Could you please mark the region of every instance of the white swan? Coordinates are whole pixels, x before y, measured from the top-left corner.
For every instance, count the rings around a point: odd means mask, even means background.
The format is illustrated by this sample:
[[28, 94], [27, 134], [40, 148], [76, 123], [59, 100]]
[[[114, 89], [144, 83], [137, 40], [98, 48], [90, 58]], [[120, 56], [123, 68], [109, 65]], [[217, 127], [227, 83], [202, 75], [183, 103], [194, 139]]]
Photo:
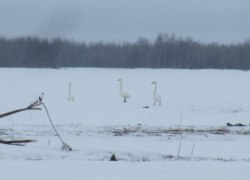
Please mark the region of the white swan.
[[71, 91], [71, 83], [70, 81], [68, 88], [68, 98], [67, 98], [69, 102], [73, 102], [74, 101], [74, 97]]
[[156, 93], [157, 89], [157, 83], [158, 82], [154, 81], [150, 84], [154, 84], [155, 85], [153, 95], [154, 106], [156, 103], [157, 102], [158, 102], [160, 106], [161, 104], [161, 96]]
[[123, 84], [122, 79], [120, 79], [116, 80], [120, 82], [120, 88], [119, 92], [121, 97], [124, 98], [124, 102], [126, 102], [126, 99], [131, 97], [130, 94], [122, 90], [122, 86]]

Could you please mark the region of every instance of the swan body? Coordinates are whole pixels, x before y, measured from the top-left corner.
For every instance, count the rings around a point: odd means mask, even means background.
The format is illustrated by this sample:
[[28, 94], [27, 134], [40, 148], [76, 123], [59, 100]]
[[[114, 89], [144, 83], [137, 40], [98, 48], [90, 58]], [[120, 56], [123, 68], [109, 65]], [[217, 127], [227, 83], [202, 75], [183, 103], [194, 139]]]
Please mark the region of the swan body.
[[156, 105], [156, 103], [159, 103], [160, 106], [162, 101], [161, 102], [161, 97], [158, 93], [157, 95], [157, 83], [158, 82], [154, 81], [150, 84], [154, 84], [155, 87], [154, 88], [153, 97], [154, 105]]
[[120, 82], [120, 87], [119, 91], [120, 95], [124, 100], [124, 102], [127, 102], [127, 98], [130, 98], [131, 97], [130, 94], [125, 91], [124, 92], [122, 88], [123, 84], [122, 79], [119, 79], [116, 81]]
[[71, 91], [71, 82], [69, 83], [68, 92], [68, 99], [67, 97], [68, 102], [73, 102], [74, 101], [74, 97]]

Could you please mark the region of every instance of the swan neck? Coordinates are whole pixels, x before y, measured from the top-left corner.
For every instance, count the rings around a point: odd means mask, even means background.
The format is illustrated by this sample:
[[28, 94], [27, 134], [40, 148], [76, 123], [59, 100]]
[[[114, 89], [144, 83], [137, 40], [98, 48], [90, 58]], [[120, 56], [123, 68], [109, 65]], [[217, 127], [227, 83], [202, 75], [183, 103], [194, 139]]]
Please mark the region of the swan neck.
[[154, 90], [153, 94], [155, 95], [157, 90], [157, 84], [155, 84]]
[[122, 90], [122, 80], [120, 83], [120, 93]]
[[71, 91], [71, 84], [70, 82], [68, 89], [68, 92], [70, 95]]

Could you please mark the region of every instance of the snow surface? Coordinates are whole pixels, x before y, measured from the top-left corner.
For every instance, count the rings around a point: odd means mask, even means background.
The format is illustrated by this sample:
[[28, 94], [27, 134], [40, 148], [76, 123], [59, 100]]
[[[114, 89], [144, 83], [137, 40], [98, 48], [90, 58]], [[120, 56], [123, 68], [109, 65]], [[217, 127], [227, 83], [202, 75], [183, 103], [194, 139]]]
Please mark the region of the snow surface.
[[[28, 106], [32, 102], [44, 91], [45, 96], [43, 101], [49, 110], [51, 117], [64, 141], [73, 148], [72, 152], [61, 151], [61, 143], [52, 128], [44, 109], [40, 111], [28, 111], [15, 114], [1, 119], [1, 138], [10, 139], [14, 138], [37, 139], [36, 143], [30, 143], [23, 146], [17, 146], [0, 144], [0, 159], [1, 179], [74, 179], [171, 179], [245, 179], [249, 179], [250, 157], [250, 96], [249, 71], [227, 70], [183, 70], [161, 69], [106, 69], [84, 68], [52, 69], [31, 69], [19, 68], [15, 69], [1, 68], [0, 73], [1, 88], [0, 103], [0, 109], [1, 113]], [[162, 97], [162, 106], [153, 106], [153, 90], [152, 81], [158, 81], [158, 92]], [[119, 78], [123, 79], [123, 87], [132, 94], [125, 104], [119, 94]], [[69, 81], [72, 83], [72, 92], [76, 101], [67, 102]], [[226, 127], [227, 122], [234, 124], [241, 123], [248, 126], [242, 127]], [[109, 162], [109, 158], [114, 152], [119, 162]], [[185, 130], [181, 133], [180, 129]]]

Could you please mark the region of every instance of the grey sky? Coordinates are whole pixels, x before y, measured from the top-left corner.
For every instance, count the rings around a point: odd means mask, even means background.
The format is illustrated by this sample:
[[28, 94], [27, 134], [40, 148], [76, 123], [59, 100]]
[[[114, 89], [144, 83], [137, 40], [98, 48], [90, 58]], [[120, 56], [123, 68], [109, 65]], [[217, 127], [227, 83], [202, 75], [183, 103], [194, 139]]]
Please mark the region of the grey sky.
[[190, 37], [203, 42], [218, 42], [222, 43], [241, 42], [250, 37], [250, 0], [0, 0], [0, 36], [14, 37], [21, 36], [36, 36], [49, 38], [58, 37], [81, 41], [134, 41], [139, 37], [145, 37], [154, 40], [159, 33], [174, 33], [178, 36], [186, 37]]

